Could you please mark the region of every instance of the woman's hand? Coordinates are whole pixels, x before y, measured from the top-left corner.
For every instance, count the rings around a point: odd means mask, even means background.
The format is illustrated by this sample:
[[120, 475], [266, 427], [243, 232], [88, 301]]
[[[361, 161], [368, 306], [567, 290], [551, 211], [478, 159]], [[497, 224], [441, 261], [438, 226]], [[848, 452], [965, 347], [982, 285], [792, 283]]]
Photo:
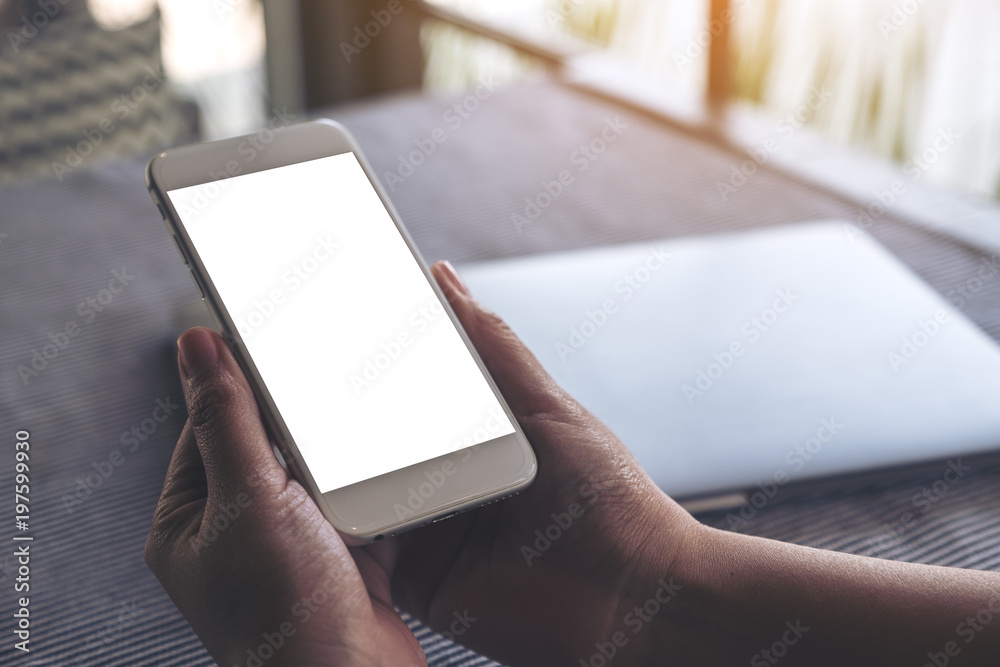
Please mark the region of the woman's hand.
[[394, 562], [376, 550], [349, 550], [301, 485], [290, 479], [272, 452], [250, 388], [222, 338], [206, 329], [192, 329], [179, 338], [179, 362], [189, 416], [174, 453], [146, 545], [146, 562], [219, 665], [249, 667], [264, 665], [394, 667], [426, 665], [420, 645], [392, 607], [389, 582]]
[[[540, 470], [533, 486], [519, 496], [369, 547], [348, 549], [300, 485], [289, 477], [274, 457], [249, 386], [223, 340], [206, 329], [194, 329], [181, 336], [179, 362], [190, 417], [174, 453], [146, 549], [147, 562], [215, 659], [224, 665], [281, 664], [424, 665], [419, 645], [393, 610], [390, 580], [401, 605], [436, 628], [492, 656], [518, 664], [557, 662], [576, 664], [575, 656], [590, 656], [596, 643], [610, 637], [625, 610], [655, 594], [661, 579], [670, 582], [677, 554], [698, 524], [657, 489], [614, 435], [557, 386], [504, 323], [476, 303], [449, 265], [438, 263], [432, 271], [535, 448]], [[640, 641], [618, 649], [619, 657], [640, 651]]]
[[531, 488], [513, 498], [407, 534], [400, 539], [400, 556], [393, 583], [397, 603], [441, 632], [449, 632], [461, 642], [499, 660], [516, 665], [580, 664], [621, 631], [626, 641], [615, 647], [616, 665], [629, 664], [628, 657], [644, 654], [651, 618], [643, 613], [629, 617], [631, 609], [657, 597], [669, 600], [676, 589], [660, 591], [684, 579], [686, 547], [694, 541], [702, 526], [658, 489], [619, 440], [552, 380], [512, 331], [500, 319], [476, 302], [449, 265], [435, 264], [433, 273], [535, 450], [539, 472]]
[[349, 665], [407, 667], [425, 664], [420, 646], [393, 609], [393, 601], [437, 629], [486, 654], [513, 665], [633, 665], [774, 664], [778, 656], [783, 666], [943, 664], [960, 653], [962, 665], [994, 666], [1000, 651], [1000, 574], [899, 563], [818, 550], [705, 528], [658, 490], [615, 436], [560, 389], [502, 321], [479, 306], [448, 265], [436, 264], [434, 274], [531, 442], [540, 465], [535, 483], [521, 495], [375, 545], [349, 550], [302, 487], [288, 477], [273, 455], [249, 387], [221, 338], [205, 329], [190, 330], [180, 338], [180, 363], [190, 417], [174, 453], [146, 548], [148, 564], [216, 660], [223, 665]]

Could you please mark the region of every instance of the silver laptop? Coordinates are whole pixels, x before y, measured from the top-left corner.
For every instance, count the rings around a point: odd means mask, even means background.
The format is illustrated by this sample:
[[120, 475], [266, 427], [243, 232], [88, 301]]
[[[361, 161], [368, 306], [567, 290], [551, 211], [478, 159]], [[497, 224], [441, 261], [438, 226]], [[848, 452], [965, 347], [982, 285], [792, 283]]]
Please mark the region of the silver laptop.
[[688, 499], [779, 486], [864, 471], [987, 453], [1000, 449], [1000, 347], [868, 235], [844, 222], [818, 222], [748, 232], [607, 247], [459, 267], [475, 296], [506, 319], [548, 370], [572, 394], [615, 431], [663, 490]]

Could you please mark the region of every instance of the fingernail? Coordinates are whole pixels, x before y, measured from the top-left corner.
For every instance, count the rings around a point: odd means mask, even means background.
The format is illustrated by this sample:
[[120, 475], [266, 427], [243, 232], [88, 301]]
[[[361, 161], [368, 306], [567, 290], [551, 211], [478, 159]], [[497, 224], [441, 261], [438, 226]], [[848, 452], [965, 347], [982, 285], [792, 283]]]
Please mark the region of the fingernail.
[[200, 327], [191, 329], [181, 335], [177, 342], [179, 350], [180, 364], [185, 377], [190, 378], [207, 368], [219, 362], [218, 350], [213, 335], [206, 329]]
[[455, 288], [463, 294], [468, 295], [470, 294], [468, 288], [453, 266], [449, 261], [445, 260], [441, 262], [443, 267], [444, 268], [449, 280]]

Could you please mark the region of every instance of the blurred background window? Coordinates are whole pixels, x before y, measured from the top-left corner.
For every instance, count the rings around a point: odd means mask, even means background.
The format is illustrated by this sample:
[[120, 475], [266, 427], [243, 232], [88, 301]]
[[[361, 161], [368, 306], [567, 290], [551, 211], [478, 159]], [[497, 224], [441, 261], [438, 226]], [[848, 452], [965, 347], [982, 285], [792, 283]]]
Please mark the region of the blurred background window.
[[0, 51], [0, 182], [54, 175], [59, 181], [77, 168], [109, 157], [146, 157], [162, 149], [202, 138], [213, 138], [246, 132], [265, 124], [264, 31], [262, 5], [255, 0], [0, 0], [0, 25], [3, 35]]
[[194, 100], [199, 106], [202, 136], [211, 139], [244, 133], [258, 128], [267, 122], [266, 108], [267, 88], [264, 72], [265, 48], [263, 8], [259, 0], [88, 0], [90, 11], [99, 24], [108, 29], [121, 29], [151, 15], [159, 5], [163, 64], [166, 72], [178, 92]]
[[[931, 147], [941, 132], [961, 128], [960, 142], [925, 166], [926, 179], [1000, 197], [1000, 24], [1000, 4], [992, 0], [730, 0], [732, 101], [779, 113], [808, 103], [816, 90], [830, 90], [830, 101], [814, 111], [810, 123], [833, 140], [874, 152], [905, 165]], [[434, 5], [471, 13], [480, 19], [540, 35], [575, 36], [694, 97], [706, 94], [709, 45], [723, 26], [709, 20], [709, 0], [511, 0], [500, 3], [490, 0], [431, 0]], [[485, 70], [510, 78], [516, 61], [510, 54], [450, 27], [429, 26], [425, 33], [428, 86], [444, 89], [470, 83]], [[521, 65], [520, 74], [530, 70], [530, 65]]]
[[[63, 24], [21, 44], [16, 36], [34, 28], [28, 19], [40, 10], [38, 0], [0, 0], [7, 36], [0, 64], [5, 99], [0, 105], [5, 141], [0, 150], [0, 166], [35, 162], [34, 173], [53, 155], [41, 137], [56, 136], [53, 146], [67, 146], [66, 126], [86, 127], [101, 118], [57, 120], [43, 114], [50, 96], [66, 93], [66, 87], [50, 86], [46, 93], [30, 82], [69, 76], [65, 60], [75, 53], [78, 63], [110, 62], [93, 56], [119, 43], [121, 54], [147, 44], [143, 64], [161, 65], [154, 41], [162, 42], [162, 65], [171, 86], [158, 94], [190, 99], [197, 108], [197, 135], [209, 139], [243, 133], [266, 124], [270, 118], [397, 90], [420, 88], [433, 94], [472, 88], [485, 75], [505, 84], [544, 73], [553, 65], [504, 39], [495, 39], [427, 14], [427, 7], [466, 16], [507, 36], [520, 36], [555, 52], [598, 54], [621, 63], [685, 101], [709, 97], [711, 50], [724, 40], [725, 104], [772, 115], [811, 105], [806, 121], [832, 141], [895, 161], [905, 168], [918, 164], [922, 179], [1000, 198], [1000, 25], [1000, 4], [992, 0], [506, 0], [398, 0], [402, 9], [379, 39], [366, 40], [362, 28], [388, 6], [381, 0], [55, 0], [51, 5], [68, 8], [52, 24]], [[162, 100], [156, 105], [165, 122], [145, 130], [157, 140], [137, 141], [122, 134], [114, 140], [141, 150], [182, 140], [180, 117]], [[64, 35], [84, 4], [101, 32], [89, 28], [88, 37]], [[952, 147], [936, 155], [927, 151], [939, 137], [957, 135]], [[39, 55], [48, 50], [60, 54], [46, 60]], [[154, 36], [157, 16], [163, 32]], [[810, 105], [821, 94], [825, 103]]]

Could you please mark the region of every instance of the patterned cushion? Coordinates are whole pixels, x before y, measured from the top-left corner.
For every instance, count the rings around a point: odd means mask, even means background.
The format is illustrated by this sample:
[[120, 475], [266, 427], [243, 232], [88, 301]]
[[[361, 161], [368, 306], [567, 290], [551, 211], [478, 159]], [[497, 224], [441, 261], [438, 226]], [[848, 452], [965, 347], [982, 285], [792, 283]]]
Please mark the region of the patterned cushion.
[[98, 26], [87, 12], [52, 0], [47, 11], [27, 2], [7, 8], [0, 47], [0, 182], [48, 174], [62, 179], [69, 172], [110, 156], [150, 155], [166, 147], [195, 139], [197, 122], [194, 106], [178, 97], [164, 77], [160, 52], [159, 15], [119, 31], [107, 31]]

